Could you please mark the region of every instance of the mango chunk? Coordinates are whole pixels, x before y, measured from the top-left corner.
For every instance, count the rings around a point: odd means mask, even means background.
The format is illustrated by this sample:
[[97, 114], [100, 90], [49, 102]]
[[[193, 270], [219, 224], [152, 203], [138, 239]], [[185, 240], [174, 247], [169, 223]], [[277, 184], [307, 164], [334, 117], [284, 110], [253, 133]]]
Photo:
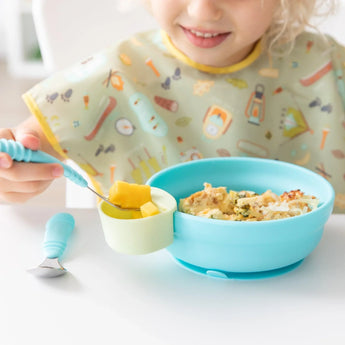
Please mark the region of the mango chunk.
[[141, 213], [143, 218], [155, 215], [160, 213], [160, 212], [157, 206], [155, 205], [150, 201], [141, 206], [140, 209]]
[[102, 209], [105, 214], [106, 214], [110, 217], [120, 219], [137, 219], [142, 218], [141, 212], [139, 209], [138, 211], [134, 209], [124, 210], [118, 209], [106, 203], [102, 203]]
[[123, 208], [140, 208], [140, 206], [152, 200], [151, 195], [151, 189], [149, 185], [144, 185], [134, 184], [128, 183], [124, 181], [116, 181], [111, 188], [109, 192], [109, 198], [110, 202]]

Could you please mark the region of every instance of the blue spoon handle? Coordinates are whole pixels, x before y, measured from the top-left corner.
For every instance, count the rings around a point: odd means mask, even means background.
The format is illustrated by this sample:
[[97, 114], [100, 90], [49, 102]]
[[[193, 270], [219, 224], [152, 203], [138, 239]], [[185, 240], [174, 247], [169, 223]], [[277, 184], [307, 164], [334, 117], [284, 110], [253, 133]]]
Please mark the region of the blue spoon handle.
[[71, 214], [67, 213], [59, 213], [51, 217], [46, 224], [46, 229], [44, 241], [43, 245], [46, 257], [51, 259], [56, 258], [60, 258], [65, 250], [69, 238], [74, 228], [75, 224], [74, 218]]
[[88, 182], [77, 172], [72, 168], [62, 162], [56, 158], [42, 151], [36, 151], [25, 148], [21, 143], [13, 140], [0, 139], [0, 152], [3, 152], [9, 154], [13, 160], [20, 162], [47, 163], [57, 163], [61, 165], [64, 169], [64, 176], [72, 181], [78, 185], [82, 187], [88, 187]]

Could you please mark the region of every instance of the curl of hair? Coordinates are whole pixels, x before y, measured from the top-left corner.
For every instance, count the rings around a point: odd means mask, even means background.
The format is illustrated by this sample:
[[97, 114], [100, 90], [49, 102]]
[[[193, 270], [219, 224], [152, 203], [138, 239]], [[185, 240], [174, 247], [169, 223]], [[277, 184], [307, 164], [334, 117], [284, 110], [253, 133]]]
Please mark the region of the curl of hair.
[[[273, 20], [271, 25], [266, 32], [262, 40], [262, 45], [265, 50], [274, 55], [279, 55], [289, 53], [293, 48], [296, 37], [305, 30], [309, 29], [317, 32], [322, 35], [312, 21], [315, 17], [323, 18], [335, 12], [336, 7], [336, 0], [326, 0], [322, 1], [318, 0], [279, 0], [273, 15]], [[280, 50], [281, 44], [285, 46], [284, 52]]]

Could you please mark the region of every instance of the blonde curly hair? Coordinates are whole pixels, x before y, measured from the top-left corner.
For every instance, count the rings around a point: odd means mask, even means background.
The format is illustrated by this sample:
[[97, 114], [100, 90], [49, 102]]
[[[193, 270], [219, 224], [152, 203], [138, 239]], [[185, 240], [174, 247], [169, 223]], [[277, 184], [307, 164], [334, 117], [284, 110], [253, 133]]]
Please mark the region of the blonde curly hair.
[[283, 52], [279, 49], [283, 43], [287, 49], [285, 53], [291, 51], [294, 45], [295, 40], [298, 35], [304, 31], [309, 29], [317, 32], [321, 35], [313, 21], [317, 18], [321, 19], [335, 12], [337, 5], [337, 0], [299, 0], [295, 1], [289, 0], [279, 0], [273, 16], [273, 20], [271, 25], [264, 35], [262, 42], [263, 48], [268, 50], [271, 54], [280, 54]]

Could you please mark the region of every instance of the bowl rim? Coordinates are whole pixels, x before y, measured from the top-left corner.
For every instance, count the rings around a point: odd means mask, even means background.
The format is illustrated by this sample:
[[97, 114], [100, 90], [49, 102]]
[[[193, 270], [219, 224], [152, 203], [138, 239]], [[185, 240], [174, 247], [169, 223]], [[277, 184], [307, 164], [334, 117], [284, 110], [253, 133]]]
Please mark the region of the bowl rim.
[[[200, 221], [212, 224], [220, 222], [224, 223], [235, 224], [241, 226], [247, 226], [250, 224], [265, 224], [274, 222], [278, 224], [281, 222], [293, 222], [297, 219], [301, 220], [309, 217], [313, 217], [331, 207], [333, 208], [335, 193], [334, 189], [330, 182], [315, 172], [307, 168], [289, 162], [273, 159], [254, 157], [214, 157], [210, 158], [204, 158], [176, 164], [159, 171], [149, 178], [146, 183], [150, 185], [155, 179], [168, 172], [179, 169], [183, 166], [188, 166], [198, 164], [206, 164], [210, 162], [226, 161], [243, 162], [247, 161], [250, 162], [257, 162], [261, 164], [270, 164], [284, 166], [297, 170], [318, 179], [327, 189], [327, 199], [314, 210], [310, 212], [300, 215], [294, 217], [261, 221], [258, 222], [238, 221], [229, 222], [229, 220], [213, 219], [196, 216], [181, 212], [178, 209], [174, 212], [179, 216], [189, 218], [191, 217], [200, 219]], [[180, 202], [176, 199], [177, 204]]]

